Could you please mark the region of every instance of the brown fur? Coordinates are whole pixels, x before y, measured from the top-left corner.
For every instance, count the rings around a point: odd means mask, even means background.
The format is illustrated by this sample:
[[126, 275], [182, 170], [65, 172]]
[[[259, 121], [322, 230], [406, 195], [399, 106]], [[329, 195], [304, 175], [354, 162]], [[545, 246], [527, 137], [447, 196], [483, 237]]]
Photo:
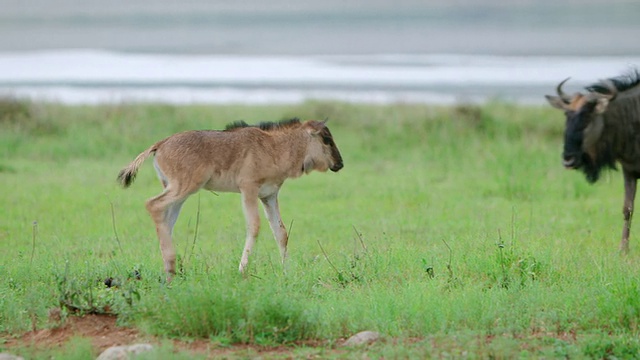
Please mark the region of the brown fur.
[[155, 154], [154, 164], [165, 191], [146, 202], [146, 207], [156, 225], [166, 271], [169, 276], [175, 273], [175, 251], [172, 244], [171, 234], [182, 205], [187, 197], [201, 189], [222, 192], [241, 192], [244, 212], [247, 224], [247, 238], [239, 268], [243, 273], [248, 263], [248, 258], [259, 230], [258, 198], [262, 201], [269, 222], [280, 249], [283, 263], [286, 258], [287, 234], [280, 216], [277, 196], [280, 188], [286, 179], [295, 178], [312, 171], [340, 170], [343, 165], [341, 156], [324, 122], [310, 120], [303, 123], [295, 120], [285, 122], [261, 124], [255, 127], [240, 123], [229, 126], [227, 131], [189, 131], [178, 133], [156, 143], [141, 153], [119, 173], [118, 180], [126, 188], [134, 181], [136, 173], [145, 159]]

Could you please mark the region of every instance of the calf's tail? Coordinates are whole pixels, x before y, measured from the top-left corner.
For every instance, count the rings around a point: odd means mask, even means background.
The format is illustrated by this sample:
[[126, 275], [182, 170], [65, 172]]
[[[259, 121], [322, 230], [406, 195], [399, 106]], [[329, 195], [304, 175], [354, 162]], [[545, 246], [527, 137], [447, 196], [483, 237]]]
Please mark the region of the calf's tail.
[[146, 159], [157, 151], [158, 147], [166, 140], [161, 140], [163, 141], [158, 142], [138, 155], [131, 163], [120, 171], [116, 180], [125, 188], [129, 187], [134, 181], [137, 174], [139, 168]]

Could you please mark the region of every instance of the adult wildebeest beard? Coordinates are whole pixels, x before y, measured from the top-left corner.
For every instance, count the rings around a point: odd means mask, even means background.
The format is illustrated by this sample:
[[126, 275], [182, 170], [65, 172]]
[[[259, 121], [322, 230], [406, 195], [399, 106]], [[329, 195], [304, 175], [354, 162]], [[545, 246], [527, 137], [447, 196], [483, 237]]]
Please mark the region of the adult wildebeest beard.
[[583, 164], [580, 169], [584, 174], [586, 178], [589, 183], [595, 183], [599, 179], [601, 171], [604, 167], [610, 168], [616, 170], [615, 161], [613, 158], [607, 160], [603, 157], [594, 161], [587, 155], [583, 153]]
[[625, 197], [623, 209], [624, 225], [620, 249], [624, 252], [628, 251], [628, 241], [638, 178], [640, 178], [640, 73], [635, 70], [626, 75], [601, 81], [586, 87], [586, 94], [578, 93], [569, 96], [562, 91], [562, 86], [568, 79], [561, 82], [556, 88], [557, 96], [546, 95], [547, 100], [553, 107], [563, 110], [566, 116], [566, 124], [564, 138], [563, 164], [566, 168], [581, 170], [589, 182], [593, 183], [598, 180], [603, 169], [616, 169], [616, 162], [620, 163], [623, 171], [625, 190]]
[[[612, 152], [611, 147], [608, 142], [603, 142], [593, 145], [594, 149], [591, 154], [583, 150], [585, 131], [594, 131], [594, 129], [590, 129], [584, 118], [583, 112], [589, 112], [593, 111], [592, 106], [587, 106], [587, 109], [582, 109], [576, 113], [567, 113], [567, 124], [565, 129], [564, 150], [562, 156], [564, 166], [569, 169], [581, 170], [589, 183], [595, 183], [599, 178], [602, 170], [607, 168], [616, 170], [615, 159]], [[600, 130], [605, 132], [605, 129]]]

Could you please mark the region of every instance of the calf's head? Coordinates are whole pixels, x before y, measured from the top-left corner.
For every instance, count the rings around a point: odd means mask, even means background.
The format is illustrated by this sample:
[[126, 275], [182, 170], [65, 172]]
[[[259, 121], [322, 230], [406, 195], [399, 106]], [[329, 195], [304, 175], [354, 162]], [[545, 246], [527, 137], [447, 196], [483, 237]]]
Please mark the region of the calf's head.
[[598, 180], [601, 169], [605, 166], [614, 167], [614, 161], [608, 149], [606, 144], [599, 144], [605, 125], [603, 115], [606, 111], [610, 101], [615, 98], [617, 90], [614, 84], [607, 79], [598, 84], [598, 89], [604, 88], [608, 93], [603, 93], [591, 91], [584, 95], [580, 93], [569, 96], [562, 91], [562, 85], [570, 79], [565, 79], [556, 88], [557, 96], [546, 95], [546, 99], [553, 107], [563, 110], [567, 119], [564, 133], [564, 147], [562, 157], [564, 166], [569, 169], [579, 169], [584, 172], [588, 181], [593, 182]]
[[340, 170], [344, 165], [341, 155], [334, 141], [332, 134], [324, 121], [318, 121], [312, 120], [304, 123], [304, 127], [311, 138], [307, 150], [303, 165], [303, 171], [307, 173], [313, 170], [321, 171], [323, 172], [329, 170], [336, 172]]

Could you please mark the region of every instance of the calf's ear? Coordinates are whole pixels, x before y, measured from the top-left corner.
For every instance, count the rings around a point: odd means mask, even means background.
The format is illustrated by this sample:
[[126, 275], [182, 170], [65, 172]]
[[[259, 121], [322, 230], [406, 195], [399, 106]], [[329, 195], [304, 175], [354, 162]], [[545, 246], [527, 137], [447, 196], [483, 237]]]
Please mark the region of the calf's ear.
[[306, 131], [311, 135], [316, 135], [320, 134], [320, 133], [322, 129], [316, 128], [316, 127], [311, 125], [307, 125], [306, 127]]
[[566, 108], [566, 103], [558, 96], [545, 95], [545, 97], [551, 106], [558, 109], [565, 110]]

